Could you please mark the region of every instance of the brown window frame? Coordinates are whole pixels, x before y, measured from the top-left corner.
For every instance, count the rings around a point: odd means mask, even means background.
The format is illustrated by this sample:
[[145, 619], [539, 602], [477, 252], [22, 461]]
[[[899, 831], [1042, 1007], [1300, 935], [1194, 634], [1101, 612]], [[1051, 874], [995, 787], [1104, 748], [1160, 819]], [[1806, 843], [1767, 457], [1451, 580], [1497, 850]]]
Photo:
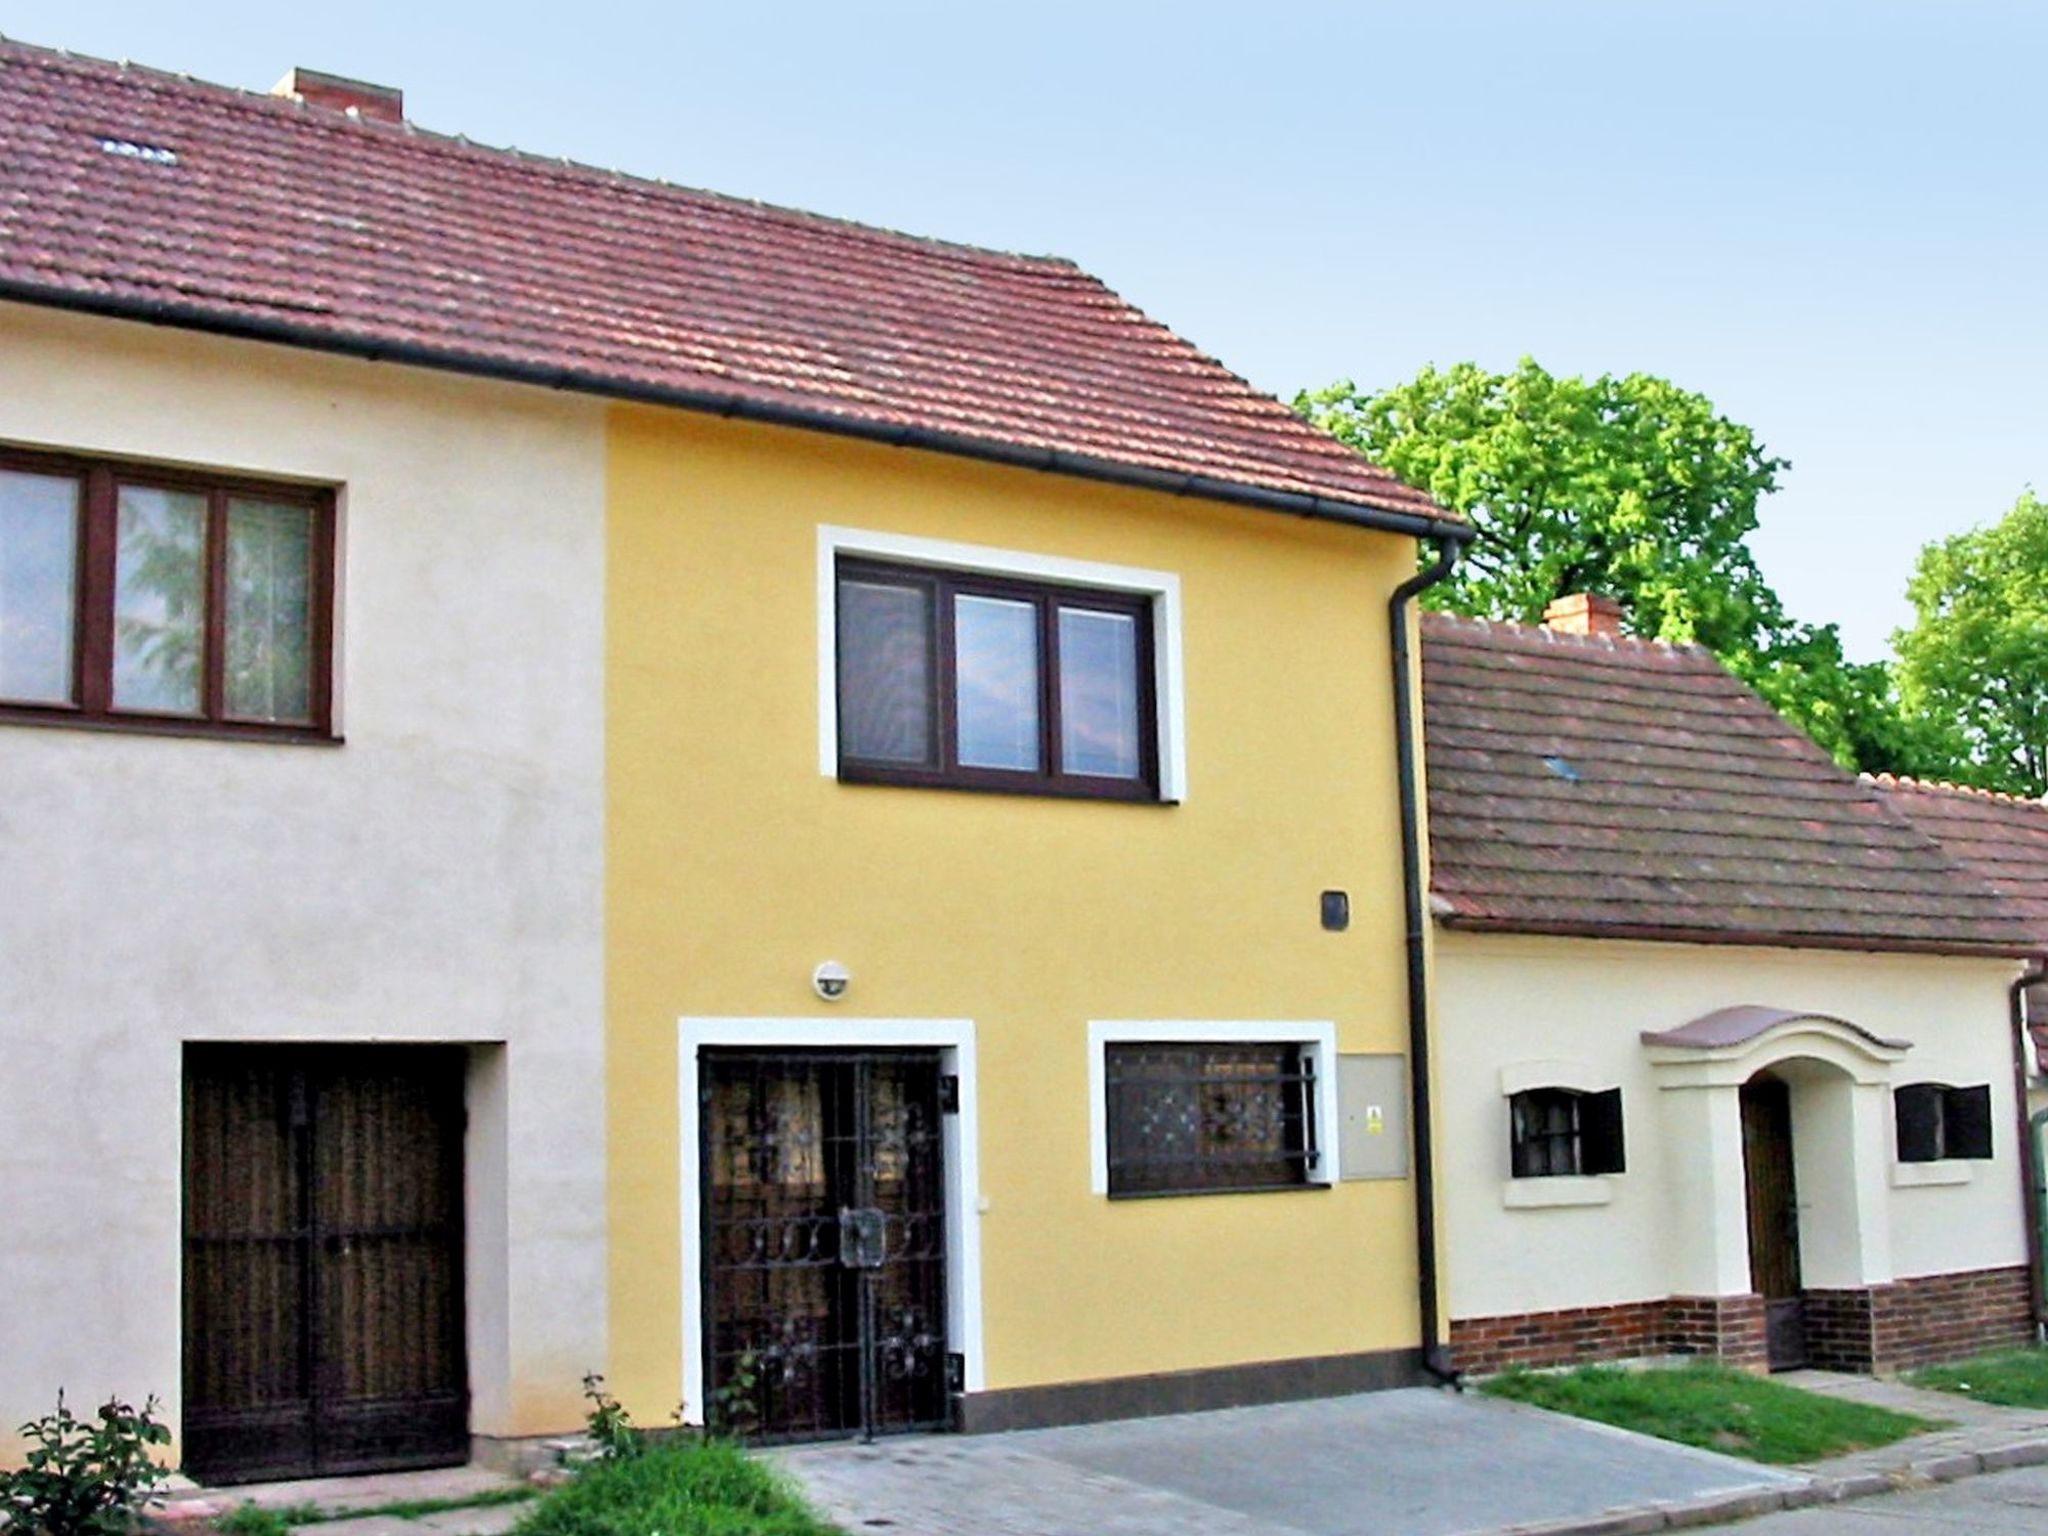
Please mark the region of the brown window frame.
[[[1314, 1050], [1305, 1043], [1249, 1040], [1213, 1042], [1170, 1040], [1105, 1042], [1103, 1107], [1108, 1197], [1116, 1199], [1269, 1192], [1323, 1187]], [[1137, 1120], [1147, 1087], [1194, 1095], [1197, 1121], [1191, 1150], [1170, 1151]], [[1231, 1095], [1264, 1090], [1275, 1096], [1282, 1138], [1279, 1149], [1230, 1147]]]
[[[926, 639], [930, 688], [927, 697], [935, 761], [914, 765], [850, 757], [842, 730], [838, 751], [838, 778], [844, 782], [1160, 803], [1159, 732], [1155, 647], [1155, 609], [1152, 595], [841, 555], [834, 573], [834, 613], [839, 612], [838, 587], [849, 579], [923, 588], [930, 603]], [[1030, 602], [1036, 611], [1039, 670], [1039, 763], [1036, 771], [962, 766], [958, 760], [958, 720], [953, 599], [962, 595]], [[1129, 779], [1071, 773], [1062, 767], [1058, 617], [1062, 608], [1117, 614], [1135, 620], [1139, 753], [1138, 775]], [[841, 690], [844, 674], [835, 633], [834, 689]], [[845, 695], [839, 693], [842, 721]]]
[[[0, 723], [58, 725], [149, 734], [335, 743], [333, 702], [336, 519], [334, 489], [89, 455], [0, 447], [0, 467], [27, 473], [76, 477], [81, 482], [73, 598], [71, 703], [0, 700]], [[113, 701], [113, 638], [115, 621], [118, 489], [123, 485], [204, 495], [207, 501], [200, 711], [188, 715], [116, 707]], [[305, 506], [312, 514], [308, 722], [275, 722], [233, 717], [226, 708], [227, 506], [234, 496]]]

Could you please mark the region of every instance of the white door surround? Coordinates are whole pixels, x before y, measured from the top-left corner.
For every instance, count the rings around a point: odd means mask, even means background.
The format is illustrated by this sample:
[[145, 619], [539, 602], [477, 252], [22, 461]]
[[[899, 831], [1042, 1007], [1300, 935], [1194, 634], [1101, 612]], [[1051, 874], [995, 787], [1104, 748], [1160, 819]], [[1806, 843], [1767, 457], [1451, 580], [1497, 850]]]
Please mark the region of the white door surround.
[[974, 1023], [970, 1020], [847, 1018], [683, 1017], [679, 1022], [678, 1072], [680, 1148], [683, 1414], [686, 1423], [702, 1425], [706, 1402], [703, 1319], [700, 1051], [707, 1047], [774, 1049], [928, 1049], [940, 1052], [941, 1070], [959, 1079], [959, 1113], [947, 1116], [943, 1150], [946, 1189], [948, 1326], [949, 1347], [963, 1356], [965, 1391], [981, 1391], [985, 1381], [981, 1305], [980, 1189], [978, 1171], [978, 1094]]

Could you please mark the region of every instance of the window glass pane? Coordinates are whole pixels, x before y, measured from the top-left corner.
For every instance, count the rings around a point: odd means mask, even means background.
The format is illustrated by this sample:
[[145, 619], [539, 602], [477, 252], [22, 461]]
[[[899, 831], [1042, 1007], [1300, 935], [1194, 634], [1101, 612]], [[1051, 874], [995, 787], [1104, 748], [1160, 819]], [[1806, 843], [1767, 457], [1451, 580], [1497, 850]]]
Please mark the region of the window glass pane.
[[73, 652], [79, 484], [72, 478], [0, 470], [0, 700], [42, 703], [73, 703]]
[[206, 498], [200, 494], [125, 485], [119, 489], [113, 651], [113, 700], [120, 709], [195, 715], [201, 710], [204, 621]]
[[228, 504], [225, 639], [226, 712], [235, 718], [287, 723], [310, 723], [312, 658], [311, 591], [312, 587], [313, 513], [307, 506], [238, 499]]
[[930, 658], [931, 600], [927, 588], [843, 578], [838, 586], [839, 726], [841, 755], [849, 759], [919, 765], [935, 762]]
[[1041, 768], [1037, 607], [1030, 602], [962, 595], [955, 599], [955, 643], [959, 761], [962, 766], [1037, 771]]
[[1137, 778], [1140, 771], [1140, 741], [1137, 626], [1133, 616], [1062, 607], [1059, 612], [1059, 674], [1062, 768], [1067, 773], [1127, 779]]

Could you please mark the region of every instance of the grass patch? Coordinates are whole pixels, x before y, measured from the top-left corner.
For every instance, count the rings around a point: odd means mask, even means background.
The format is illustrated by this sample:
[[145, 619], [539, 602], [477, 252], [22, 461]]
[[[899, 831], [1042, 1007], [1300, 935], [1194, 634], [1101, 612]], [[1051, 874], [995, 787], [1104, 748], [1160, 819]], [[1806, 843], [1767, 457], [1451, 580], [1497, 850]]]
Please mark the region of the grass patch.
[[552, 1492], [517, 1524], [513, 1536], [714, 1536], [840, 1536], [839, 1530], [812, 1513], [785, 1477], [731, 1444], [718, 1441], [678, 1440], [649, 1446], [639, 1454], [591, 1463], [570, 1483]]
[[1499, 1376], [1481, 1387], [1485, 1393], [1685, 1444], [1769, 1464], [1801, 1463], [1887, 1444], [1940, 1426], [1910, 1415], [1799, 1390], [1764, 1378], [1710, 1363], [1696, 1363], [1677, 1367], [1632, 1369], [1593, 1365], [1555, 1374], [1516, 1371]]
[[328, 1508], [309, 1502], [266, 1508], [247, 1502], [215, 1521], [215, 1529], [227, 1536], [287, 1536], [291, 1528], [379, 1515], [410, 1520], [437, 1513], [526, 1502], [539, 1496], [538, 1488], [514, 1486], [481, 1490], [473, 1494], [398, 1501], [357, 1508]]
[[2020, 1348], [1914, 1371], [1905, 1378], [1914, 1386], [1952, 1393], [1994, 1405], [2024, 1408], [2048, 1408], [2048, 1348]]

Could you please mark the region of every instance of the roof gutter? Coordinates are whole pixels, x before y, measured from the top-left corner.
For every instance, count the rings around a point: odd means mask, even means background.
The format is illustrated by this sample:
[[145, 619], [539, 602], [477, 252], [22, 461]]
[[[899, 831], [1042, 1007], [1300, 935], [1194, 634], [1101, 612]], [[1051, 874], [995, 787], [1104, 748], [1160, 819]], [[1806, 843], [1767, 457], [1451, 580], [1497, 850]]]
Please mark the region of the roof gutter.
[[1431, 1084], [1432, 1066], [1427, 960], [1428, 923], [1416, 712], [1416, 678], [1412, 658], [1410, 604], [1417, 594], [1449, 577], [1462, 546], [1476, 535], [1471, 527], [1456, 523], [1435, 532], [1436, 560], [1397, 586], [1389, 601], [1405, 924], [1411, 1102], [1418, 1265], [1418, 1297], [1423, 1368], [1441, 1383], [1463, 1390], [1460, 1375], [1452, 1366], [1442, 1335]]
[[2044, 1249], [2048, 1249], [2048, 1236], [2043, 1229], [2048, 1223], [2048, 1194], [2044, 1194], [2039, 1131], [2045, 1117], [2030, 1116], [2028, 1106], [2026, 990], [2048, 979], [2048, 958], [2036, 957], [2027, 971], [2013, 981], [2008, 991], [2016, 1114], [2020, 1140], [2019, 1172], [2027, 1253], [2031, 1315], [2037, 1342], [2048, 1327], [2048, 1273], [2044, 1273]]
[[658, 385], [613, 375], [517, 361], [420, 343], [376, 342], [289, 320], [225, 316], [199, 305], [105, 294], [92, 295], [0, 277], [0, 298], [49, 308], [186, 329], [336, 354], [819, 432], [885, 445], [929, 450], [958, 457], [1214, 501], [1419, 538], [1471, 539], [1474, 530], [1458, 520], [1186, 473], [1160, 470], [1055, 448], [1036, 448], [931, 428], [880, 423], [820, 408], [764, 402], [733, 393]]

